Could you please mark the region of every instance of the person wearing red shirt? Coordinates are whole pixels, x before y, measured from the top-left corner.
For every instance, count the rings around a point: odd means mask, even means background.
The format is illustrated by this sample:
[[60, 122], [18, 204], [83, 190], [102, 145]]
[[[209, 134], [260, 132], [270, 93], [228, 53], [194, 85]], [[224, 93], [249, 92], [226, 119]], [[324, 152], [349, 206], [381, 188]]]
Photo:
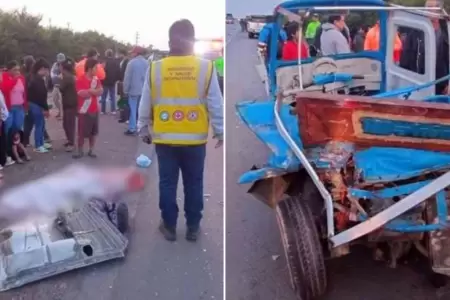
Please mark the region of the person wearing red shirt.
[[76, 79], [76, 89], [78, 96], [78, 152], [72, 157], [76, 158], [80, 158], [84, 156], [83, 148], [85, 139], [89, 139], [89, 149], [88, 156], [95, 158], [94, 149], [96, 139], [99, 129], [99, 105], [98, 97], [102, 95], [103, 89], [99, 79], [96, 75], [98, 62], [95, 58], [88, 58], [84, 66], [85, 74]]
[[301, 46], [301, 59], [305, 59], [309, 57], [309, 50], [306, 42], [302, 39], [301, 34], [299, 30], [299, 23], [293, 22], [286, 27], [287, 39], [283, 47], [282, 52], [282, 60], [298, 60], [299, 58], [298, 44], [301, 43], [300, 48]]
[[20, 72], [20, 64], [16, 61], [10, 61], [6, 67], [7, 71], [2, 73], [1, 83], [0, 88], [4, 96], [6, 106], [9, 112], [9, 116], [5, 123], [5, 132], [8, 137], [9, 129], [23, 130], [25, 115], [25, 109], [27, 108], [26, 85], [26, 81]]

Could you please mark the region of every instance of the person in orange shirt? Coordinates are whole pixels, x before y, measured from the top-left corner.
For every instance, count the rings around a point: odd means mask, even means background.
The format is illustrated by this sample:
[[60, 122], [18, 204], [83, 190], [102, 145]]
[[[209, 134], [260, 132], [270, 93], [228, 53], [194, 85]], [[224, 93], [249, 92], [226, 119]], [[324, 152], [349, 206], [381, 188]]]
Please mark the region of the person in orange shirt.
[[[377, 23], [371, 28], [369, 30], [366, 35], [364, 43], [364, 50], [369, 51], [378, 51], [380, 42], [379, 40], [380, 36], [380, 32], [379, 21], [377, 21]], [[400, 60], [400, 57], [402, 49], [402, 42], [398, 34], [397, 34], [395, 39], [394, 46], [394, 52], [393, 54], [394, 58], [394, 62], [398, 64]]]
[[[76, 78], [80, 78], [84, 76], [85, 72], [85, 64], [87, 60], [87, 59], [91, 58], [97, 60], [99, 55], [97, 50], [93, 48], [88, 51], [86, 57], [85, 57], [76, 64], [75, 68]], [[96, 68], [96, 76], [98, 80], [103, 81], [105, 78], [105, 72], [104, 67], [100, 64], [98, 64]]]

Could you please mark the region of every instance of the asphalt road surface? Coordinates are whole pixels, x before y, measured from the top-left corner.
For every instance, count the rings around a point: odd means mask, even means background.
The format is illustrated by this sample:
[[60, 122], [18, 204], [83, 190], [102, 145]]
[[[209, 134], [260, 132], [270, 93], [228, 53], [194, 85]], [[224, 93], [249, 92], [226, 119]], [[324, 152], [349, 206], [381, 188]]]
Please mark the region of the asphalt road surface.
[[[131, 217], [130, 224], [131, 228], [130, 241], [127, 257], [123, 260], [113, 261], [74, 271], [6, 292], [0, 293], [0, 300], [145, 300], [152, 299], [175, 300], [190, 300], [223, 299], [223, 149], [214, 149], [214, 142], [208, 144], [205, 179], [205, 192], [208, 196], [205, 201], [204, 219], [202, 225], [202, 234], [197, 243], [187, 242], [184, 238], [185, 229], [181, 200], [183, 196], [181, 187], [179, 191], [180, 215], [177, 242], [171, 243], [164, 240], [157, 228], [159, 224], [157, 164], [155, 160], [151, 167], [144, 170], [148, 176], [148, 183], [144, 192], [130, 196], [128, 200]], [[146, 153], [156, 160], [153, 149], [139, 141], [137, 137], [123, 136], [125, 126], [118, 124], [114, 115], [101, 116], [100, 133], [97, 150], [98, 157], [96, 163], [106, 165], [128, 165], [135, 164], [136, 154]], [[54, 151], [46, 154], [36, 154], [29, 149], [33, 160], [25, 165], [15, 165], [5, 168], [4, 173], [7, 186], [11, 186], [32, 178], [36, 178], [73, 162], [71, 155], [62, 151], [63, 135], [61, 123], [51, 118], [48, 124], [49, 133], [54, 141]], [[82, 159], [87, 163], [92, 164], [94, 160], [86, 157]]]
[[[276, 222], [274, 211], [246, 193], [248, 186], [241, 186], [237, 184], [238, 177], [255, 164], [263, 164], [266, 160], [268, 151], [238, 119], [233, 105], [243, 100], [266, 100], [264, 88], [257, 74], [255, 66], [257, 62], [256, 40], [249, 40], [245, 33], [240, 33], [235, 26], [229, 26], [230, 38], [226, 53], [226, 108], [227, 124], [226, 177], [226, 291], [227, 299], [238, 300], [296, 300], [290, 286], [289, 276]], [[323, 299], [330, 300], [344, 299], [349, 300], [421, 300], [450, 299], [449, 293], [443, 296], [430, 286], [427, 279], [415, 264], [403, 265], [395, 269], [388, 268], [385, 263], [373, 261], [369, 252], [363, 249], [350, 255], [328, 263], [330, 279], [329, 292]]]

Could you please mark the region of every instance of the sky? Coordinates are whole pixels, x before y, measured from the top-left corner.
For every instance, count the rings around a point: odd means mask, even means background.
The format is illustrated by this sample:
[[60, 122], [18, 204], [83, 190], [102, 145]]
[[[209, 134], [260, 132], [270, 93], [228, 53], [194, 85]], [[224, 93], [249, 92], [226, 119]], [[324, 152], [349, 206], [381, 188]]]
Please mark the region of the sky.
[[[192, 21], [195, 27], [197, 38], [220, 38], [225, 36], [225, 5], [224, 0], [159, 0], [156, 5], [155, 1], [135, 0], [117, 1], [109, 0], [75, 0], [71, 3], [59, 0], [0, 0], [0, 9], [7, 10], [20, 9], [25, 6], [27, 11], [34, 14], [39, 14], [43, 16], [42, 25], [48, 26], [50, 22], [54, 26], [68, 27], [69, 23], [71, 28], [76, 31], [94, 30], [128, 43], [135, 44], [136, 31], [140, 34], [139, 44], [147, 46], [151, 44], [160, 49], [168, 50], [168, 29], [173, 22], [179, 19], [186, 18]], [[96, 11], [91, 16], [87, 13], [87, 9]]]
[[255, 15], [259, 14], [268, 15], [272, 14], [275, 6], [283, 2], [283, 0], [226, 0], [226, 13], [232, 13], [234, 17], [244, 17], [247, 15]]

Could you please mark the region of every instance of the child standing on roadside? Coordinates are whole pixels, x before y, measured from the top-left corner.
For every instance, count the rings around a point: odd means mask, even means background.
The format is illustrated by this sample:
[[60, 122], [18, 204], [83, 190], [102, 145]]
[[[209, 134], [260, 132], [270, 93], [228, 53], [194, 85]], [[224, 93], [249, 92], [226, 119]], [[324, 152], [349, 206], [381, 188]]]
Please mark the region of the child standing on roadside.
[[76, 89], [78, 96], [78, 138], [77, 153], [72, 157], [76, 158], [80, 158], [84, 156], [83, 148], [85, 139], [89, 139], [89, 147], [88, 156], [94, 158], [95, 158], [94, 148], [99, 129], [99, 110], [98, 97], [102, 95], [103, 91], [100, 81], [96, 76], [98, 61], [93, 58], [88, 58], [84, 66], [85, 74], [76, 79]]

